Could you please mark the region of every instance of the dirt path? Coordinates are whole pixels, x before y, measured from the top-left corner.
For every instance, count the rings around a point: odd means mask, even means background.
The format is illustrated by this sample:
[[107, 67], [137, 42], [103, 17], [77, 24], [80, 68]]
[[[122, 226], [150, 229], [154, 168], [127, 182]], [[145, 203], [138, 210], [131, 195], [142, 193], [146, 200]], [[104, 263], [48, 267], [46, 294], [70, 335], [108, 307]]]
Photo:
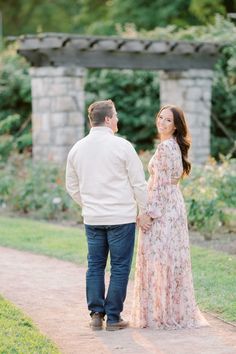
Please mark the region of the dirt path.
[[[15, 304], [31, 317], [44, 334], [50, 337], [65, 354], [86, 354], [90, 353], [103, 354], [113, 353], [134, 354], [146, 354], [150, 353], [165, 354], [236, 354], [236, 328], [226, 324], [208, 315], [206, 316], [212, 327], [190, 330], [168, 331], [158, 331], [147, 329], [129, 329], [116, 332], [92, 332], [88, 326], [89, 316], [86, 308], [85, 293], [85, 269], [68, 262], [64, 262], [56, 259], [0, 247], [0, 293]], [[130, 282], [123, 318], [129, 318], [130, 305], [132, 301], [132, 282]]]

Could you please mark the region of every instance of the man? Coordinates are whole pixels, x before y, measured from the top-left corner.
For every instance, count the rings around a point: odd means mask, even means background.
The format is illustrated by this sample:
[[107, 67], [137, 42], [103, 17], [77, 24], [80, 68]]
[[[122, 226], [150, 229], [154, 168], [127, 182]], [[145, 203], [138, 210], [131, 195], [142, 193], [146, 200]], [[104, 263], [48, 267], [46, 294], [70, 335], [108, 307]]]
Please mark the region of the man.
[[[75, 144], [69, 152], [66, 171], [66, 187], [69, 194], [82, 208], [88, 246], [88, 268], [86, 276], [86, 290], [88, 307], [90, 311], [91, 321], [90, 325], [93, 330], [102, 329], [103, 320], [105, 315], [107, 316], [106, 330], [115, 330], [127, 327], [128, 323], [120, 317], [126, 295], [127, 286], [133, 254], [135, 234], [135, 225], [137, 213], [137, 203], [141, 214], [144, 212], [147, 196], [147, 189], [142, 165], [140, 160], [131, 144], [123, 138], [114, 135], [118, 130], [117, 126], [118, 120], [114, 103], [110, 100], [95, 102], [89, 106], [88, 112], [91, 129], [89, 134]], [[111, 273], [109, 287], [105, 298], [105, 283], [104, 279], [106, 263], [110, 251]], [[149, 218], [143, 215], [143, 222], [148, 226]]]

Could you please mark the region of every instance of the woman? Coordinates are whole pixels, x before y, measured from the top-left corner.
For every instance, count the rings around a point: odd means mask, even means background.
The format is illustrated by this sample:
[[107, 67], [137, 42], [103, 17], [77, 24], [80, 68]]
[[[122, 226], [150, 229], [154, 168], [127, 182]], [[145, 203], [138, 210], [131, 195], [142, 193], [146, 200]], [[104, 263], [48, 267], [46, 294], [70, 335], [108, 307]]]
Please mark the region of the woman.
[[208, 324], [201, 314], [195, 302], [190, 259], [188, 230], [186, 212], [182, 195], [178, 185], [180, 179], [190, 173], [191, 165], [188, 159], [188, 152], [190, 145], [190, 140], [184, 114], [177, 106], [168, 105], [161, 108], [156, 119], [156, 124], [159, 135], [161, 141], [156, 152], [150, 161], [148, 166], [150, 177], [148, 184], [149, 197], [147, 213], [153, 220], [152, 227], [145, 232], [145, 226], [139, 237], [135, 281], [135, 293], [132, 312], [132, 325], [136, 327], [150, 327], [160, 329], [172, 329], [197, 327]]

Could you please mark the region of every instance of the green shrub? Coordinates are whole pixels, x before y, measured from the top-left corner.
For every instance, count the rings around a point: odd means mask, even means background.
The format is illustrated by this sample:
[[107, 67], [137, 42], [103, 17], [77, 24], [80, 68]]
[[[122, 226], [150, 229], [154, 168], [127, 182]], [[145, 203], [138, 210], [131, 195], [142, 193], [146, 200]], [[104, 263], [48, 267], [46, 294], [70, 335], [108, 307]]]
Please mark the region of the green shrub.
[[[235, 34], [235, 41], [229, 46], [225, 47], [219, 60], [216, 67], [212, 91], [212, 113], [211, 136], [211, 150], [212, 156], [219, 158], [220, 153], [221, 154], [227, 155], [233, 148], [236, 141], [236, 85], [236, 31]], [[223, 124], [227, 133], [227, 136], [222, 129], [218, 122], [219, 122]], [[236, 158], [236, 148], [233, 154]], [[215, 119], [216, 117], [218, 123]]]
[[21, 118], [19, 114], [15, 114], [11, 115], [8, 115], [4, 120], [3, 118], [0, 122], [0, 134], [7, 134], [11, 133], [12, 130], [13, 132], [13, 129], [17, 131], [19, 128], [21, 124]]
[[90, 70], [87, 77], [86, 88], [87, 106], [96, 100], [109, 99], [113, 100], [117, 109], [119, 121], [119, 134], [128, 139], [134, 144], [137, 150], [143, 150], [153, 148], [153, 141], [156, 135], [155, 120], [155, 115], [159, 108], [159, 82], [157, 73], [143, 71], [121, 70]]
[[[27, 214], [35, 218], [57, 220], [68, 219], [81, 222], [80, 209], [72, 200], [68, 195], [65, 189], [64, 172], [58, 167], [51, 163], [33, 162], [29, 157], [23, 155], [13, 155], [8, 161], [0, 170], [0, 208], [7, 208], [18, 213]], [[187, 209], [188, 215], [189, 226], [201, 232], [206, 238], [210, 238], [215, 231], [225, 222], [224, 210], [236, 210], [236, 190], [235, 186], [236, 176], [236, 160], [233, 159], [229, 160], [226, 159], [219, 163], [212, 159], [204, 166], [194, 166], [190, 177], [183, 180], [181, 185]], [[144, 151], [140, 156], [145, 167], [146, 176], [148, 179], [147, 166], [153, 152]]]
[[0, 136], [1, 139], [0, 144], [0, 164], [6, 160], [9, 156], [12, 151], [14, 143], [14, 137], [13, 137], [10, 135], [3, 135], [5, 136]]
[[194, 168], [190, 178], [184, 180], [183, 187], [183, 192], [188, 212], [188, 219], [190, 226], [198, 230], [205, 235], [206, 238], [211, 238], [212, 234], [222, 225], [223, 219], [223, 212], [224, 208], [236, 208], [236, 190], [235, 186], [236, 176], [236, 160], [225, 160], [218, 164], [212, 159], [204, 167], [196, 166]]
[[0, 206], [5, 207], [9, 209], [20, 213], [29, 214], [34, 217], [44, 219], [52, 219], [59, 220], [62, 218], [67, 218], [72, 215], [76, 219], [80, 220], [78, 213], [79, 209], [71, 199], [65, 190], [64, 171], [60, 170], [59, 167], [50, 163], [34, 162], [30, 159], [23, 156], [25, 155], [11, 156], [6, 165], [0, 171]]
[[19, 152], [23, 152], [26, 149], [30, 149], [32, 145], [32, 136], [31, 132], [27, 132], [19, 136], [16, 140], [17, 147]]
[[[29, 66], [23, 58], [16, 54], [15, 48], [10, 48], [0, 55], [0, 135], [1, 139], [0, 150], [0, 161], [6, 161], [12, 150], [16, 149], [22, 151], [29, 146], [29, 139], [26, 141], [25, 139], [21, 140], [21, 137], [26, 134], [31, 134], [31, 122], [30, 118], [31, 108], [31, 98], [30, 79], [28, 71]], [[17, 139], [20, 139], [21, 143], [18, 143]]]

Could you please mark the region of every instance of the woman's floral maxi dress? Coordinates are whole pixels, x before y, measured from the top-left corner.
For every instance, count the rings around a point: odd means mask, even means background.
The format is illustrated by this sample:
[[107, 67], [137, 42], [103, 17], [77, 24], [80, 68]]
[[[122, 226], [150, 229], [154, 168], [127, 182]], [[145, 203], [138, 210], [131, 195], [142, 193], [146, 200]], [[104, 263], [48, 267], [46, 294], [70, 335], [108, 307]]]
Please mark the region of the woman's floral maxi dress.
[[178, 184], [172, 184], [174, 180], [179, 180], [183, 171], [182, 159], [180, 149], [175, 139], [171, 138], [160, 143], [155, 154], [150, 161], [148, 166], [150, 175], [148, 186], [149, 194], [148, 213], [154, 220], [151, 229], [145, 233], [140, 232], [138, 244], [133, 305], [131, 319], [132, 325], [136, 327], [150, 327], [160, 329], [170, 329], [199, 327], [208, 324], [200, 312], [195, 301], [192, 277], [187, 220], [184, 201]]

